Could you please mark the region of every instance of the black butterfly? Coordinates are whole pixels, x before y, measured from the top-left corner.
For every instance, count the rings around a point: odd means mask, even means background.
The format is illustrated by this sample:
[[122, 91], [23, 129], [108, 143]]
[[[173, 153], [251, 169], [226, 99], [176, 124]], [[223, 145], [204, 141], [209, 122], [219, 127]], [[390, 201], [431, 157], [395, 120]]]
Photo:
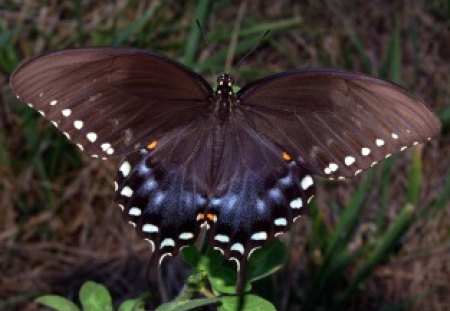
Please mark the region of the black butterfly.
[[180, 248], [194, 242], [202, 226], [209, 228], [207, 237], [211, 246], [221, 251], [227, 258], [236, 260], [242, 282], [247, 259], [254, 250], [290, 228], [294, 221], [302, 215], [314, 194], [313, 174], [341, 180], [356, 175], [394, 153], [430, 139], [440, 130], [440, 123], [423, 101], [397, 85], [360, 74], [328, 69], [296, 70], [267, 77], [244, 87], [236, 95], [233, 91], [233, 79], [226, 73], [218, 77], [218, 86], [215, 92], [203, 78], [175, 61], [146, 51], [118, 48], [85, 48], [54, 52], [28, 61], [21, 65], [11, 77], [11, 86], [14, 93], [49, 120], [83, 151], [95, 158], [126, 156], [119, 168], [116, 183], [116, 201], [138, 233], [152, 245], [154, 261], [161, 263], [164, 257], [178, 254]]

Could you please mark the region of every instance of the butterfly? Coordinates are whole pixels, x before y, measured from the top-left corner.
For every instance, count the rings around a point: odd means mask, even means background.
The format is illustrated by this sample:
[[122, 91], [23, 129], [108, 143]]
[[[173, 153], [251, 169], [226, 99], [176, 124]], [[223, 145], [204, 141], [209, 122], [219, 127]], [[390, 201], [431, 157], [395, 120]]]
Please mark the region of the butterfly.
[[361, 74], [331, 69], [294, 70], [266, 77], [243, 87], [236, 94], [233, 90], [234, 79], [227, 73], [219, 75], [215, 91], [201, 76], [176, 61], [151, 52], [133, 49], [107, 47], [60, 50], [26, 61], [11, 76], [11, 88], [15, 95], [46, 118], [85, 153], [95, 158], [123, 157], [115, 182], [115, 200], [138, 234], [151, 244], [153, 261], [160, 264], [165, 257], [177, 255], [182, 247], [193, 244], [203, 226], [208, 229], [206, 239], [211, 247], [220, 251], [225, 257], [236, 261], [239, 273], [238, 282], [242, 283], [246, 264], [253, 251], [290, 229], [292, 225], [306, 210], [314, 195], [314, 175], [340, 180], [354, 176], [394, 153], [430, 139], [440, 131], [440, 122], [424, 102], [398, 85]]

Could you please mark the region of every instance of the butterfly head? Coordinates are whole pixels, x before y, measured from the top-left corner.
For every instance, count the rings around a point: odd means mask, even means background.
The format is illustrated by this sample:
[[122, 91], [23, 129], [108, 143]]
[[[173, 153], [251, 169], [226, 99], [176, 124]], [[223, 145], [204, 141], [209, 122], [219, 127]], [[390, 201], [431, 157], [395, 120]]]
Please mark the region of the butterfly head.
[[234, 79], [229, 74], [225, 73], [222, 73], [217, 79], [217, 81], [218, 85], [216, 90], [216, 94], [221, 95], [230, 95], [228, 96], [234, 95], [233, 89]]

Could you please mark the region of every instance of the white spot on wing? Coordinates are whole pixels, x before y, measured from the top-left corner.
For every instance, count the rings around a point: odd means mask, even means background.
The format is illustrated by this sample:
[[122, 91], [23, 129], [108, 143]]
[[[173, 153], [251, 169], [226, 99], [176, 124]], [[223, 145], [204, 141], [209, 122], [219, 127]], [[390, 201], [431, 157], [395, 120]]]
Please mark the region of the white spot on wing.
[[393, 139], [398, 139], [399, 138], [398, 134], [394, 133], [392, 133], [391, 136]]
[[184, 240], [189, 240], [193, 238], [194, 236], [194, 234], [190, 232], [184, 232], [179, 235], [179, 239]]
[[226, 235], [222, 234], [217, 234], [214, 238], [214, 240], [218, 241], [222, 243], [228, 243], [230, 242], [230, 238]]
[[281, 218], [277, 218], [274, 220], [274, 224], [277, 226], [286, 226], [287, 224], [287, 219], [283, 217], [279, 217]]
[[52, 106], [56, 105], [58, 102], [57, 100], [52, 100], [52, 102], [51, 100], [49, 104]]
[[161, 243], [160, 245], [160, 249], [164, 248], [165, 247], [174, 247], [175, 245], [175, 241], [173, 239], [169, 238], [165, 238]]
[[108, 155], [112, 155], [114, 153], [114, 149], [112, 148], [110, 148], [106, 150], [106, 152]]
[[80, 144], [76, 144], [76, 145], [82, 152], [84, 150], [83, 146]]
[[329, 165], [329, 170], [330, 168], [331, 172], [333, 172], [337, 171], [339, 167], [338, 164], [337, 164], [333, 162], [332, 161]]
[[407, 149], [407, 146], [402, 146], [400, 149], [400, 151], [403, 151]]
[[294, 209], [299, 209], [303, 206], [303, 202], [301, 198], [300, 197], [295, 199], [290, 202], [290, 207]]
[[75, 120], [73, 124], [75, 128], [79, 130], [82, 129], [83, 125], [84, 125], [83, 121], [79, 120]]
[[352, 165], [355, 161], [356, 159], [352, 156], [348, 156], [344, 158], [346, 159], [344, 160], [346, 165], [348, 166]]
[[64, 117], [68, 117], [70, 116], [72, 112], [71, 109], [65, 109], [61, 111], [61, 112]]
[[126, 162], [123, 162], [119, 169], [119, 170], [125, 178], [126, 177], [129, 175], [131, 168], [131, 166], [128, 161], [124, 161]]
[[231, 251], [236, 251], [242, 254], [244, 254], [245, 248], [244, 250], [244, 246], [240, 243], [234, 243], [230, 248]]
[[102, 143], [100, 147], [102, 148], [103, 152], [104, 151], [108, 150], [111, 146], [111, 144], [109, 143], [103, 143], [103, 145]]
[[133, 195], [133, 191], [130, 187], [126, 186], [121, 190], [120, 194], [126, 197], [131, 197]]
[[364, 146], [361, 150], [361, 154], [364, 156], [366, 156], [370, 155], [371, 151], [369, 148], [365, 147]]
[[309, 187], [313, 185], [313, 180], [311, 176], [310, 175], [306, 175], [302, 180], [301, 182], [301, 186], [303, 190], [307, 190]]
[[90, 132], [86, 134], [86, 136], [87, 140], [93, 143], [94, 142], [97, 140], [97, 134], [93, 132]]
[[355, 171], [354, 175], [356, 176], [357, 175], [363, 171], [361, 169], [357, 169], [359, 170]]
[[146, 233], [155, 233], [159, 232], [159, 231], [158, 227], [152, 224], [147, 223], [142, 226], [142, 231]]
[[63, 135], [68, 139], [70, 139], [70, 135], [66, 132], [63, 132]]
[[141, 214], [141, 209], [140, 209], [137, 207], [133, 207], [129, 210], [128, 214], [132, 216], [140, 216]]
[[376, 138], [376, 145], [379, 147], [383, 146], [385, 142], [384, 141], [384, 140], [378, 138], [377, 140]]
[[259, 231], [261, 232], [257, 232], [253, 234], [252, 233], [251, 239], [254, 240], [258, 241], [262, 241], [267, 239], [267, 233], [264, 231]]
[[41, 113], [41, 116], [45, 116], [45, 113], [41, 110], [37, 110], [40, 115]]

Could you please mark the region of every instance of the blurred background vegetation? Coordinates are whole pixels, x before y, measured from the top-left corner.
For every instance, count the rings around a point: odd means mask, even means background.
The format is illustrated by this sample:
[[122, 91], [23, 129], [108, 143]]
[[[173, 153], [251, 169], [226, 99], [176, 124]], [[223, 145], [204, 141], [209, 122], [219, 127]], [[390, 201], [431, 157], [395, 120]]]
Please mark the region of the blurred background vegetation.
[[[348, 182], [319, 181], [318, 194], [308, 216], [296, 224], [291, 233], [282, 237], [289, 247], [289, 260], [282, 270], [257, 284], [255, 292], [271, 301], [281, 310], [450, 310], [450, 296], [450, 6], [450, 0], [381, 1], [288, 1], [249, 1], [245, 3], [227, 0], [174, 1], [86, 0], [69, 1], [1, 0], [0, 9], [0, 201], [0, 310], [38, 310], [32, 299], [45, 292], [57, 293], [73, 299], [84, 280], [93, 279], [103, 283], [110, 289], [116, 302], [138, 295], [146, 289], [145, 271], [149, 253], [148, 247], [121, 218], [121, 213], [113, 203], [113, 179], [118, 161], [99, 161], [85, 157], [37, 113], [15, 99], [9, 90], [9, 75], [21, 60], [50, 50], [86, 46], [127, 46], [153, 50], [177, 59], [202, 74], [212, 83], [225, 66], [256, 45], [267, 29], [273, 32], [259, 50], [232, 72], [240, 85], [272, 73], [303, 67], [335, 67], [368, 73], [397, 82], [424, 98], [438, 114], [444, 124], [442, 134], [427, 144], [411, 148]], [[162, 300], [173, 299], [183, 284], [187, 269], [180, 258], [169, 262], [163, 271], [165, 287], [161, 289]], [[196, 18], [203, 24], [209, 44], [204, 44], [195, 23]], [[229, 46], [232, 36], [238, 36], [237, 46]]]

